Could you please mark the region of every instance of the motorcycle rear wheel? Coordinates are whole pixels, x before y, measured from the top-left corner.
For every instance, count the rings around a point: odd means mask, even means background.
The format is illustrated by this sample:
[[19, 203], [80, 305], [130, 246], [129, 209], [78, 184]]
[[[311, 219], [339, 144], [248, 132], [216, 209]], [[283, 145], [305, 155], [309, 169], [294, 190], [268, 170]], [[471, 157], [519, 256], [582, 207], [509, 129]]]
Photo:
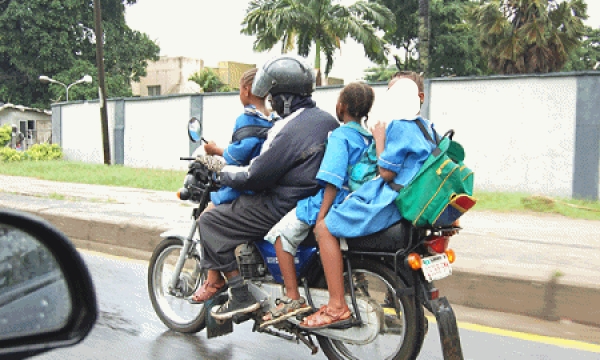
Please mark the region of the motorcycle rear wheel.
[[179, 277], [176, 289], [168, 289], [176, 262], [183, 248], [183, 241], [177, 238], [166, 238], [155, 249], [150, 260], [148, 270], [148, 291], [153, 308], [160, 319], [168, 328], [181, 333], [197, 333], [206, 327], [205, 307], [201, 304], [190, 304], [187, 299], [202, 283], [205, 277], [199, 266], [198, 259], [188, 256]]
[[394, 289], [405, 287], [392, 270], [380, 263], [365, 259], [366, 260], [353, 259], [351, 262], [354, 286], [357, 295], [368, 296], [379, 304], [383, 310], [384, 325], [382, 330], [374, 341], [368, 344], [360, 345], [355, 345], [321, 336], [317, 336], [321, 348], [329, 360], [360, 359], [372, 359], [409, 360], [416, 359], [423, 341], [424, 333], [415, 331], [417, 324], [424, 324], [420, 321], [425, 321], [423, 308], [416, 305], [413, 297], [409, 296], [396, 297]]

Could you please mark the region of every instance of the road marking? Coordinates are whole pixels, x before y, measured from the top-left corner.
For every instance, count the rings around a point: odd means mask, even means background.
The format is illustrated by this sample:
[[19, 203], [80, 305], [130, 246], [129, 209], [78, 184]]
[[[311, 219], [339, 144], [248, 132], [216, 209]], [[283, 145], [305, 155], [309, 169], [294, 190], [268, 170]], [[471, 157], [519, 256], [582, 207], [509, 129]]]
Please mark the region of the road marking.
[[[514, 338], [527, 341], [535, 342], [579, 350], [597, 353], [600, 353], [600, 345], [573, 340], [559, 338], [548, 336], [538, 335], [515, 331], [494, 328], [486, 326], [463, 322], [457, 322], [459, 328], [467, 330]], [[432, 316], [427, 316], [428, 320], [436, 324], [436, 318]]]

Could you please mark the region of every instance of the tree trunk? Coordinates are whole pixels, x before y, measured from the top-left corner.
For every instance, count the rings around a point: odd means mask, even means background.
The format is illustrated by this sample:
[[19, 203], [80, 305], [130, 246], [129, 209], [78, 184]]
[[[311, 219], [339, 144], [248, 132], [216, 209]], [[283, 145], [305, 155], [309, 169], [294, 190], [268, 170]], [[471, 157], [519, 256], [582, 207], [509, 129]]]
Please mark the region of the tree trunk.
[[429, 0], [419, 0], [419, 69], [426, 74], [428, 73], [429, 55], [429, 44], [430, 32], [429, 19]]
[[316, 85], [317, 87], [322, 85], [321, 73], [320, 68], [320, 52], [321, 46], [320, 41], [318, 38], [315, 42], [315, 50], [316, 54], [315, 57], [315, 61], [316, 79]]

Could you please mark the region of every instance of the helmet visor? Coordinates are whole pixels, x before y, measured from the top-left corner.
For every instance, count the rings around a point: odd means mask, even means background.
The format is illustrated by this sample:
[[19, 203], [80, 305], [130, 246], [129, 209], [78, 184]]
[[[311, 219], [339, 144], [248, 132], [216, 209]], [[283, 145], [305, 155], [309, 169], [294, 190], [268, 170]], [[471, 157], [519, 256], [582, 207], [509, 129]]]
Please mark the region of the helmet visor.
[[256, 96], [261, 97], [265, 97], [276, 83], [276, 80], [264, 70], [264, 67], [259, 69], [256, 75], [252, 85], [252, 93]]

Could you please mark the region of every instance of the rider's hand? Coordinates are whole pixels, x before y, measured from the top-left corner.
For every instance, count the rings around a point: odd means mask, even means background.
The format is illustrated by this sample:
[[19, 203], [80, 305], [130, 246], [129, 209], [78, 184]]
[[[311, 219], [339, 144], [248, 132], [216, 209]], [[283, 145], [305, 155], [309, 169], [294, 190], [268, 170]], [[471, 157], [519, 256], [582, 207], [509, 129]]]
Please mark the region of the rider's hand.
[[218, 147], [214, 141], [211, 141], [204, 145], [204, 149], [207, 155], [222, 155], [222, 149]]

